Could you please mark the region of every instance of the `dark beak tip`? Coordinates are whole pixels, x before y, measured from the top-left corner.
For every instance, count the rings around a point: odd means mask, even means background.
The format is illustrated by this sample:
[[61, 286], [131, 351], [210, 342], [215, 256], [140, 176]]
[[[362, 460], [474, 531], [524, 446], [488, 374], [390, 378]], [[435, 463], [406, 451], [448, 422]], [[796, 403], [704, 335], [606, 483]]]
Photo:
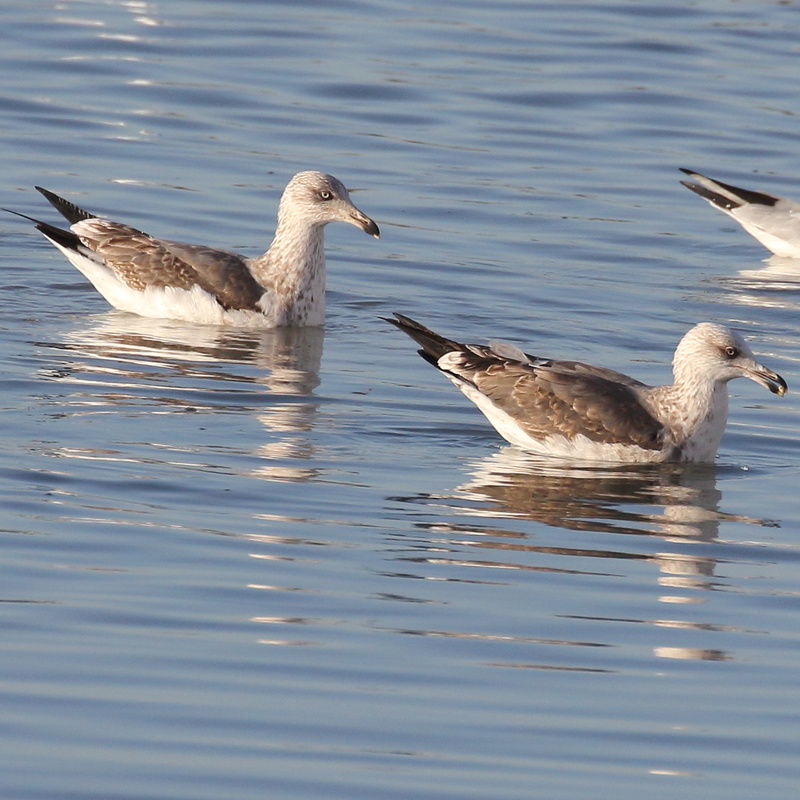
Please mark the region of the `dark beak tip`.
[[772, 373], [767, 380], [768, 385], [767, 387], [771, 393], [775, 394], [781, 397], [785, 395], [788, 390], [788, 386], [786, 382], [781, 376], [776, 373]]

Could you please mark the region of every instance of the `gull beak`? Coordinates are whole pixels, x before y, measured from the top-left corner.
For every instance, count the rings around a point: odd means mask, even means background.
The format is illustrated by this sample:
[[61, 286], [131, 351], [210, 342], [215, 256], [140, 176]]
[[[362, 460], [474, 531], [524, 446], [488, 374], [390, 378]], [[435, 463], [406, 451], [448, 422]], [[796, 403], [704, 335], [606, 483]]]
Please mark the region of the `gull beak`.
[[366, 233], [377, 239], [380, 238], [380, 231], [378, 225], [370, 218], [358, 209], [353, 207], [348, 221], [362, 229]]
[[783, 396], [787, 391], [788, 387], [785, 380], [777, 373], [754, 361], [753, 364], [743, 367], [744, 376], [763, 386], [773, 393], [779, 396]]

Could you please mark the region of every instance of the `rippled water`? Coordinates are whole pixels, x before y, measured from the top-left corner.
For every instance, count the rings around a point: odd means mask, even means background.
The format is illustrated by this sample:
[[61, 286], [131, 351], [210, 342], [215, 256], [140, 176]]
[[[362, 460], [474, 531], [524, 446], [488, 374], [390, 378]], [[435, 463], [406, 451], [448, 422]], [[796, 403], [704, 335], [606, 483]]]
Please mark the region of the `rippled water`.
[[[0, 130], [5, 188], [0, 205], [53, 220], [34, 184], [159, 235], [257, 253], [269, 243], [279, 194], [294, 171], [318, 167], [341, 177], [384, 232], [379, 243], [346, 226], [329, 226], [329, 320], [324, 330], [242, 332], [143, 319], [113, 311], [23, 219], [0, 221], [2, 418], [0, 594], [4, 634], [0, 678], [0, 797], [18, 799], [418, 798], [794, 798], [797, 786], [798, 508], [799, 266], [767, 255], [748, 235], [680, 186], [678, 166], [799, 199], [796, 69], [800, 16], [794, 3], [533, 3], [97, 2], [5, 3]], [[732, 385], [730, 424], [716, 466], [582, 467], [533, 458], [504, 445], [475, 409], [414, 353], [413, 345], [379, 318], [401, 310], [454, 337], [515, 340], [531, 352], [603, 363], [651, 382], [667, 380], [673, 346], [690, 325], [705, 318], [735, 325], [791, 386], [784, 399], [743, 380]]]

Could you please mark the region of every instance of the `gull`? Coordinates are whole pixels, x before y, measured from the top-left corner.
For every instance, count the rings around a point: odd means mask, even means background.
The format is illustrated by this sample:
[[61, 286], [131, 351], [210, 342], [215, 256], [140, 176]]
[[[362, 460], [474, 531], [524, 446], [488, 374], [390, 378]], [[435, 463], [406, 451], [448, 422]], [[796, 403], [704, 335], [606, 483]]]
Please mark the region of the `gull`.
[[679, 168], [697, 183], [681, 180], [682, 184], [705, 199], [714, 207], [722, 211], [733, 219], [775, 255], [788, 258], [800, 258], [800, 202], [741, 188], [717, 181], [687, 169]]
[[440, 370], [479, 408], [502, 437], [525, 450], [540, 454], [608, 462], [712, 462], [725, 429], [728, 404], [727, 382], [745, 376], [782, 397], [788, 386], [781, 376], [758, 363], [742, 337], [723, 325], [706, 322], [695, 325], [680, 341], [673, 359], [674, 383], [652, 387], [619, 372], [574, 361], [560, 361], [531, 356], [510, 343], [490, 342], [488, 346], [461, 343], [445, 338], [408, 317], [395, 313], [396, 319], [386, 319], [421, 345], [419, 353], [425, 360]]
[[304, 171], [293, 176], [280, 199], [275, 237], [266, 253], [251, 259], [226, 250], [156, 238], [134, 228], [98, 217], [45, 189], [34, 187], [70, 222], [69, 231], [13, 211], [31, 222], [95, 287], [113, 307], [143, 316], [212, 324], [229, 324], [262, 328], [323, 325], [325, 312], [325, 272], [324, 227], [335, 220], [352, 224], [378, 239], [380, 234], [377, 224], [354, 205], [346, 188], [336, 177], [316, 171]]

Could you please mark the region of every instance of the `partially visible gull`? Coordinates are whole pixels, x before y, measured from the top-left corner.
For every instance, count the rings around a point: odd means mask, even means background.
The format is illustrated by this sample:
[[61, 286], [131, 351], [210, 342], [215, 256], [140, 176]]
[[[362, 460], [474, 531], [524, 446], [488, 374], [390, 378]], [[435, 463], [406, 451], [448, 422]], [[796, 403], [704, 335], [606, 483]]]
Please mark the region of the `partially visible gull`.
[[270, 248], [263, 255], [250, 259], [229, 251], [155, 238], [133, 227], [99, 218], [49, 191], [36, 187], [70, 223], [69, 231], [13, 211], [36, 224], [37, 229], [85, 275], [113, 307], [148, 317], [167, 318], [203, 323], [240, 325], [263, 328], [282, 326], [320, 326], [325, 320], [325, 273], [324, 226], [333, 221], [349, 222], [378, 239], [379, 227], [353, 204], [346, 188], [336, 177], [316, 171], [304, 171], [293, 176], [280, 199], [276, 231]]
[[705, 199], [712, 205], [731, 217], [775, 255], [788, 258], [800, 258], [800, 202], [737, 187], [717, 181], [687, 169], [680, 169], [697, 183], [681, 180], [682, 184]]
[[396, 319], [386, 319], [421, 345], [420, 356], [443, 372], [482, 412], [505, 440], [533, 453], [608, 462], [713, 462], [726, 424], [728, 401], [727, 382], [738, 377], [747, 377], [782, 397], [788, 388], [782, 377], [758, 363], [743, 338], [723, 325], [705, 322], [694, 326], [680, 341], [673, 358], [674, 384], [652, 387], [619, 372], [572, 361], [559, 361], [531, 356], [510, 344], [492, 342], [488, 346], [460, 343], [443, 337], [402, 314], [395, 314]]

